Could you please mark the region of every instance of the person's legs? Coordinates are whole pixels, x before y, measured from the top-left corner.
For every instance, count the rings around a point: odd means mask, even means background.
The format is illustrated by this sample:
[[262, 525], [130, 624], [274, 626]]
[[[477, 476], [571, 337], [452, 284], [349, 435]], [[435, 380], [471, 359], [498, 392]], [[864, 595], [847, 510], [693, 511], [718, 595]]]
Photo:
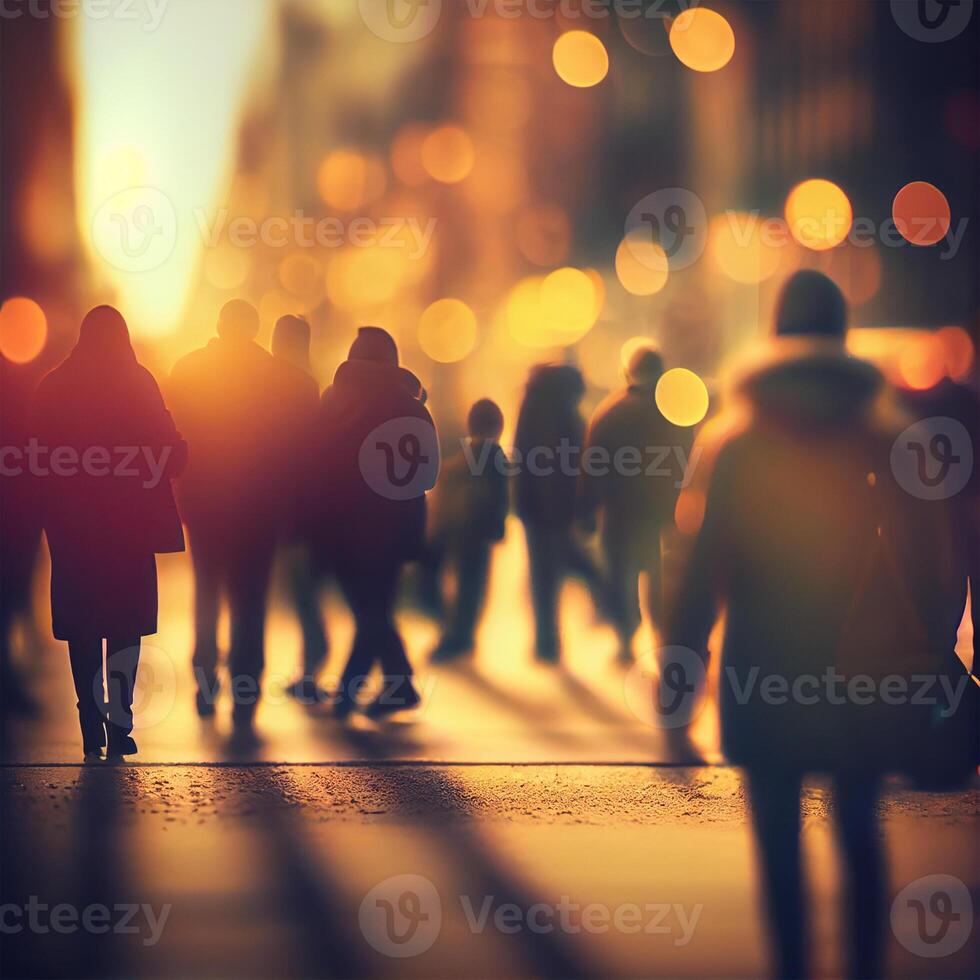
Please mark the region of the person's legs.
[[133, 701], [140, 654], [141, 637], [137, 636], [121, 637], [109, 636], [106, 645], [106, 684], [108, 692], [108, 716], [109, 752], [118, 749], [120, 754], [131, 754], [136, 745], [128, 746], [126, 741], [133, 729]]
[[194, 616], [195, 640], [192, 661], [197, 689], [197, 705], [199, 713], [203, 715], [213, 714], [218, 685], [216, 675], [218, 660], [217, 631], [218, 626], [221, 577], [220, 547], [206, 531], [191, 528], [189, 534], [192, 563], [194, 574]]
[[757, 769], [746, 773], [756, 847], [764, 884], [765, 901], [776, 956], [774, 976], [790, 980], [806, 976], [807, 945], [800, 837], [800, 803], [801, 777], [795, 774]]
[[637, 564], [645, 573], [645, 584], [644, 591], [647, 612], [658, 641], [662, 641], [665, 631], [665, 602], [662, 567], [662, 544], [660, 528], [641, 535], [636, 542], [641, 553], [637, 555]]
[[326, 660], [329, 645], [319, 598], [319, 580], [308, 548], [300, 545], [288, 548], [285, 555], [285, 563], [289, 593], [301, 628], [303, 645], [302, 678], [313, 681]]
[[609, 609], [620, 645], [620, 655], [624, 657], [631, 656], [632, 638], [641, 619], [638, 594], [638, 582], [639, 566], [628, 543], [628, 533], [624, 529], [607, 527], [603, 531], [601, 542], [606, 574]]
[[552, 529], [541, 527], [531, 523], [524, 523], [528, 551], [530, 579], [536, 636], [536, 654], [539, 659], [553, 661], [558, 659], [560, 650], [558, 630], [558, 596], [560, 580], [559, 555], [557, 549], [556, 533]]
[[843, 857], [846, 904], [844, 933], [847, 938], [848, 960], [848, 976], [863, 980], [882, 976], [883, 964], [886, 877], [885, 858], [875, 813], [878, 794], [878, 779], [874, 775], [849, 774], [837, 776], [835, 780], [836, 825]]
[[83, 741], [83, 750], [86, 754], [107, 744], [105, 727], [107, 710], [103, 693], [103, 646], [101, 636], [71, 639], [68, 644], [69, 656]]
[[448, 620], [447, 629], [440, 646], [448, 650], [460, 652], [473, 649], [476, 626], [485, 599], [490, 563], [490, 545], [487, 541], [463, 542], [456, 552], [457, 593]]
[[264, 638], [269, 581], [274, 553], [274, 542], [271, 538], [249, 542], [239, 552], [228, 571], [228, 594], [231, 628], [229, 659], [233, 705], [232, 719], [236, 727], [247, 728], [251, 725], [261, 693], [261, 680], [264, 667]]

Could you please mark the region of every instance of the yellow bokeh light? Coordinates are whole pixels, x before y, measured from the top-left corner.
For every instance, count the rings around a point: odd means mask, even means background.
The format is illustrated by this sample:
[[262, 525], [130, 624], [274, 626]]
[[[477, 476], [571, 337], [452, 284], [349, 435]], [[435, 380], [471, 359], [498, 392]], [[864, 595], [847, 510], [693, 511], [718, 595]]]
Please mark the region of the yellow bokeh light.
[[561, 79], [573, 87], [584, 88], [595, 86], [605, 78], [608, 72], [609, 64], [608, 52], [600, 39], [587, 31], [573, 30], [564, 33], [557, 39], [553, 47], [552, 58], [555, 70]]
[[434, 130], [425, 137], [421, 147], [421, 157], [423, 165], [428, 174], [441, 183], [452, 184], [460, 182], [468, 176], [473, 167], [475, 159], [475, 152], [471, 137], [461, 128], [454, 125], [444, 125]]
[[522, 280], [511, 290], [505, 302], [504, 313], [508, 327], [513, 337], [523, 344], [538, 348], [566, 346], [576, 343], [587, 334], [597, 319], [601, 306], [601, 300], [592, 277], [585, 271], [568, 267], [556, 270], [545, 277], [529, 277]]
[[693, 426], [701, 422], [707, 413], [709, 405], [709, 396], [705, 384], [697, 374], [685, 368], [673, 368], [662, 375], [657, 385], [655, 393], [656, 403], [664, 417], [676, 425], [687, 427]]
[[0, 353], [10, 361], [19, 364], [27, 363], [35, 359], [43, 350], [47, 337], [47, 321], [43, 309], [34, 301], [25, 297], [14, 297], [5, 301], [0, 309]]
[[928, 335], [917, 337], [906, 344], [899, 357], [898, 368], [901, 381], [907, 387], [914, 390], [928, 390], [940, 382], [945, 375], [946, 365], [945, 351], [941, 342], [935, 335]]
[[782, 250], [775, 240], [770, 241], [767, 235], [764, 222], [759, 216], [733, 212], [727, 212], [713, 218], [709, 225], [709, 248], [712, 259], [721, 272], [734, 281], [743, 284], [754, 285], [771, 278], [779, 268], [782, 257]]
[[279, 280], [284, 289], [308, 304], [314, 303], [320, 299], [324, 290], [323, 271], [320, 264], [311, 256], [303, 254], [293, 254], [284, 258], [279, 267]]
[[230, 246], [207, 249], [205, 254], [203, 267], [205, 277], [211, 285], [220, 290], [229, 291], [237, 289], [243, 285], [252, 268], [252, 260], [249, 250]]
[[404, 272], [402, 250], [375, 246], [371, 248], [353, 248], [345, 250], [332, 259], [327, 270], [326, 288], [329, 299], [337, 307], [348, 312], [359, 312], [373, 309], [391, 300], [402, 284]]
[[667, 282], [669, 265], [667, 255], [661, 246], [638, 233], [625, 237], [617, 250], [615, 261], [616, 273], [623, 287], [633, 295], [644, 296], [654, 295], [662, 290]]
[[699, 6], [694, 6], [681, 12], [672, 22], [669, 35], [670, 44], [677, 58], [687, 67], [700, 72], [712, 72], [723, 68], [733, 57], [735, 49], [735, 38], [733, 29], [725, 17], [715, 11]]
[[368, 205], [379, 199], [384, 192], [386, 182], [384, 166], [378, 158], [347, 149], [331, 152], [321, 164], [317, 174], [317, 185], [320, 196], [328, 206], [341, 211], [352, 211]]
[[477, 320], [475, 314], [465, 302], [454, 298], [445, 298], [432, 303], [421, 315], [418, 328], [419, 347], [433, 360], [442, 363], [458, 362], [471, 353], [477, 341]]
[[847, 236], [851, 227], [853, 216], [851, 204], [847, 196], [841, 188], [832, 182], [824, 179], [809, 179], [795, 186], [786, 200], [785, 215], [792, 235], [801, 245], [816, 251], [822, 251], [838, 246]]
[[947, 326], [938, 330], [936, 336], [943, 348], [946, 373], [953, 379], [960, 380], [967, 377], [973, 369], [975, 354], [973, 341], [967, 331], [957, 326]]

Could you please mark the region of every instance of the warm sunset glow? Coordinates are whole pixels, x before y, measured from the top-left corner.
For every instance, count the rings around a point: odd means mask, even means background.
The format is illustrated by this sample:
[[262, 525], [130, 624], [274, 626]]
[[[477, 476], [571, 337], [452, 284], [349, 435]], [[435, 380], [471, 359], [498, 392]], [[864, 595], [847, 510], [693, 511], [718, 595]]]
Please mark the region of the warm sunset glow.
[[252, 256], [250, 250], [226, 245], [205, 250], [203, 266], [205, 279], [217, 289], [228, 291], [238, 289], [246, 280], [252, 269]]
[[475, 151], [471, 138], [463, 129], [454, 125], [445, 125], [433, 131], [424, 139], [421, 149], [421, 157], [423, 165], [428, 174], [441, 183], [452, 184], [460, 182], [468, 176], [473, 167], [475, 159]]
[[906, 386], [914, 390], [928, 390], [940, 382], [945, 374], [945, 352], [942, 344], [935, 335], [926, 335], [912, 340], [906, 345], [899, 358], [898, 367], [901, 381]]
[[390, 156], [391, 167], [398, 180], [410, 187], [420, 187], [428, 181], [429, 177], [422, 161], [422, 147], [428, 132], [427, 127], [410, 123], [402, 127], [396, 135], [391, 145]]
[[895, 225], [901, 235], [912, 244], [920, 246], [934, 245], [946, 237], [951, 221], [951, 213], [948, 201], [943, 193], [932, 184], [924, 181], [915, 181], [907, 184], [900, 190], [893, 201], [892, 214]]
[[326, 289], [330, 301], [342, 310], [353, 313], [370, 311], [391, 300], [402, 284], [403, 260], [401, 250], [376, 246], [371, 248], [351, 248], [343, 251], [332, 258], [327, 267]]
[[320, 263], [307, 254], [294, 254], [284, 258], [279, 267], [279, 281], [285, 290], [302, 301], [307, 308], [320, 299], [324, 291], [324, 275]]
[[701, 490], [688, 487], [678, 497], [674, 515], [675, 525], [680, 533], [688, 536], [696, 534], [700, 529], [703, 522], [706, 504], [705, 494]]
[[715, 11], [699, 6], [693, 6], [681, 12], [673, 21], [669, 36], [670, 44], [677, 58], [687, 67], [700, 72], [712, 72], [723, 68], [733, 57], [735, 49], [735, 37], [732, 27], [724, 17]]
[[516, 228], [517, 244], [523, 256], [536, 265], [549, 267], [556, 265], [565, 259], [569, 251], [571, 238], [571, 226], [568, 217], [562, 208], [556, 205], [544, 204], [526, 208], [519, 213]]
[[647, 347], [654, 346], [650, 338], [643, 336], [635, 336], [623, 343], [620, 352], [620, 364], [623, 370], [627, 368], [632, 357], [639, 350]]
[[320, 166], [317, 176], [317, 185], [321, 198], [331, 207], [341, 211], [353, 211], [371, 204], [383, 194], [386, 182], [384, 166], [377, 157], [350, 150], [338, 150], [329, 154]]
[[655, 395], [657, 405], [664, 416], [674, 424], [687, 427], [698, 424], [706, 416], [709, 405], [709, 398], [706, 386], [698, 375], [686, 368], [675, 368], [665, 372], [657, 385]]
[[849, 199], [842, 189], [830, 181], [822, 179], [811, 179], [798, 184], [790, 193], [786, 201], [785, 214], [792, 235], [802, 245], [816, 251], [823, 251], [834, 247], [843, 242], [851, 228], [853, 213]]
[[30, 362], [40, 354], [44, 347], [47, 337], [47, 321], [43, 310], [35, 301], [24, 297], [14, 297], [5, 301], [0, 309], [0, 354], [15, 363], [21, 364]]
[[445, 298], [433, 303], [423, 312], [419, 322], [418, 337], [420, 347], [433, 360], [443, 363], [452, 363], [462, 360], [473, 350], [477, 337], [477, 319], [470, 307], [459, 299]]
[[737, 283], [753, 285], [771, 278], [779, 268], [782, 259], [783, 247], [767, 239], [761, 216], [735, 212], [727, 212], [712, 218], [709, 227], [709, 248], [711, 257], [720, 271]]
[[510, 334], [523, 345], [540, 348], [566, 346], [577, 342], [593, 327], [601, 308], [601, 298], [592, 277], [585, 271], [572, 268], [562, 268], [544, 277], [529, 277], [521, 281], [510, 291], [504, 306], [504, 314]]
[[660, 245], [647, 239], [644, 235], [637, 233], [622, 240], [617, 250], [615, 261], [616, 273], [623, 287], [631, 294], [641, 296], [649, 296], [658, 293], [666, 285], [669, 268], [667, 255]]
[[584, 88], [595, 86], [605, 78], [608, 72], [609, 64], [608, 52], [600, 39], [587, 31], [573, 30], [561, 35], [554, 44], [552, 58], [555, 70], [561, 79], [573, 87]]

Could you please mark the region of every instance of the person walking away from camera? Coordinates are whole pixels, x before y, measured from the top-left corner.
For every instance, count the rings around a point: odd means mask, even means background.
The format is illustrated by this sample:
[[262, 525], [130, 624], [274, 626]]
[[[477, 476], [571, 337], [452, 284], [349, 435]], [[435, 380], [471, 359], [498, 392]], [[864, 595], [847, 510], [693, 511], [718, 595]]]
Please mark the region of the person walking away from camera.
[[565, 576], [572, 573], [583, 578], [595, 597], [602, 593], [600, 574], [581, 541], [577, 526], [577, 482], [586, 427], [579, 408], [586, 389], [580, 371], [571, 365], [541, 364], [531, 370], [517, 422], [514, 445], [519, 463], [515, 484], [515, 508], [524, 525], [527, 544], [536, 635], [535, 646], [538, 660], [555, 663], [560, 657], [558, 618], [559, 593]]
[[[154, 378], [136, 359], [124, 318], [113, 307], [101, 306], [90, 311], [83, 320], [76, 346], [65, 360], [41, 381], [33, 402], [32, 429], [40, 445], [50, 452], [49, 473], [37, 476], [43, 524], [51, 555], [51, 595], [54, 636], [67, 641], [86, 760], [97, 758], [105, 745], [109, 757], [132, 755], [138, 750], [133, 739], [133, 701], [142, 637], [157, 632], [157, 585], [155, 553], [183, 551], [183, 534], [170, 483], [186, 463], [186, 446], [175, 426]], [[105, 643], [106, 704], [103, 691], [103, 639]]]
[[[849, 977], [880, 977], [885, 907], [885, 861], [875, 816], [880, 773], [894, 765], [899, 731], [882, 723], [881, 708], [820, 695], [819, 683], [827, 674], [885, 676], [937, 648], [929, 638], [944, 635], [944, 613], [935, 599], [949, 583], [949, 528], [941, 511], [924, 511], [895, 485], [889, 465], [890, 448], [904, 423], [885, 407], [889, 395], [877, 369], [845, 353], [846, 304], [837, 286], [819, 272], [802, 271], [785, 283], [776, 308], [776, 357], [748, 375], [738, 391], [745, 421], [730, 428], [713, 458], [704, 515], [668, 630], [658, 708], [665, 716], [682, 705], [690, 714], [697, 698], [663, 696], [697, 689], [703, 672], [677, 651], [686, 647], [694, 661], [707, 660], [707, 639], [722, 608], [726, 614], [720, 697], [723, 746], [729, 761], [745, 769], [753, 826], [776, 955], [775, 974], [785, 978], [806, 976], [809, 946], [800, 852], [800, 795], [803, 776], [811, 772], [829, 773], [833, 785], [834, 813], [843, 859]], [[894, 592], [880, 558], [886, 547], [905, 586]], [[906, 644], [912, 620], [924, 622], [922, 648]], [[772, 697], [768, 677], [801, 696]]]
[[445, 466], [433, 496], [430, 548], [446, 557], [455, 574], [456, 588], [442, 636], [431, 658], [437, 662], [448, 662], [473, 650], [477, 623], [486, 598], [492, 546], [504, 538], [509, 499], [506, 455], [499, 444], [504, 422], [500, 408], [488, 398], [473, 403], [467, 418], [468, 439], [463, 451]]
[[[317, 683], [317, 676], [326, 661], [329, 645], [319, 598], [319, 582], [315, 573], [309, 542], [302, 539], [299, 533], [302, 517], [295, 510], [301, 505], [297, 496], [292, 511], [287, 515], [283, 553], [283, 564], [289, 596], [301, 627], [302, 641], [302, 660], [300, 676], [286, 687], [286, 692], [305, 705], [324, 702], [329, 696]], [[319, 403], [319, 387], [314, 377], [310, 357], [311, 334], [309, 322], [299, 316], [285, 315], [276, 322], [272, 338], [272, 354], [284, 367], [291, 381], [306, 434], [299, 439], [303, 445], [311, 437]]]
[[[642, 573], [646, 578], [645, 597], [648, 615], [658, 636], [664, 629], [664, 597], [661, 567], [663, 530], [672, 524], [675, 506], [691, 444], [690, 430], [668, 422], [656, 404], [655, 389], [663, 371], [663, 360], [654, 347], [642, 346], [633, 353], [626, 367], [627, 387], [603, 400], [594, 413], [587, 433], [580, 487], [582, 513], [591, 525], [598, 515], [601, 527], [600, 536], [611, 614], [618, 635], [620, 658], [632, 659], [632, 639], [640, 623], [639, 582]], [[648, 471], [652, 452], [660, 459], [655, 472]]]
[[201, 717], [213, 716], [219, 689], [217, 630], [220, 601], [226, 597], [230, 615], [230, 667], [234, 738], [246, 742], [254, 738], [253, 719], [261, 692], [268, 585], [274, 554], [299, 468], [298, 436], [302, 431], [294, 373], [255, 342], [259, 326], [259, 314], [248, 302], [236, 299], [227, 303], [220, 312], [216, 335], [206, 346], [185, 356], [173, 367], [169, 389], [175, 419], [188, 440], [191, 460], [177, 487], [183, 519], [188, 530], [195, 582], [193, 667], [197, 687], [196, 706]]
[[423, 554], [426, 522], [426, 492], [434, 487], [439, 465], [439, 449], [435, 426], [424, 404], [424, 392], [416, 376], [399, 365], [398, 351], [394, 339], [380, 327], [362, 327], [321, 401], [315, 432], [307, 514], [319, 564], [334, 574], [356, 620], [356, 637], [333, 704], [336, 717], [345, 718], [358, 704], [358, 695], [376, 663], [382, 668], [383, 691], [365, 709], [374, 719], [420, 704], [420, 697], [412, 681], [413, 672], [393, 617], [402, 566]]

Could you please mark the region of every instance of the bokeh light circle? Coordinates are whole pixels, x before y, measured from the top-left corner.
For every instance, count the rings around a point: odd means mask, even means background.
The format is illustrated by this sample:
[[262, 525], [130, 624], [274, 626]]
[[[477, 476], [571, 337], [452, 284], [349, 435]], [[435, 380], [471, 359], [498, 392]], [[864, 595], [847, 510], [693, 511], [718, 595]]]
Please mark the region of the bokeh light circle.
[[440, 183], [451, 184], [458, 183], [468, 176], [473, 167], [475, 159], [475, 152], [471, 137], [461, 128], [454, 125], [443, 125], [428, 134], [423, 141], [421, 147], [421, 156], [423, 165], [428, 174]]
[[470, 307], [462, 301], [454, 298], [444, 298], [434, 302], [424, 310], [419, 320], [418, 333], [419, 344], [424, 353], [433, 360], [442, 363], [453, 363], [462, 360], [474, 349], [477, 337], [477, 319]]
[[975, 359], [974, 343], [968, 332], [960, 326], [946, 326], [937, 331], [936, 336], [943, 348], [946, 373], [955, 380], [961, 380], [969, 376], [973, 368]]
[[934, 245], [946, 237], [951, 221], [951, 213], [949, 203], [942, 191], [930, 183], [923, 181], [913, 181], [902, 187], [893, 201], [892, 214], [897, 230], [911, 244], [922, 246]]
[[735, 34], [729, 22], [719, 12], [700, 6], [693, 6], [681, 12], [671, 25], [669, 36], [670, 45], [678, 59], [687, 67], [699, 72], [713, 72], [725, 67], [733, 56], [735, 49]]
[[850, 230], [853, 218], [852, 206], [845, 192], [837, 185], [826, 179], [810, 179], [802, 182], [792, 189], [786, 201], [785, 215], [791, 234], [801, 245], [816, 251], [823, 251], [835, 247], [845, 240]]
[[687, 427], [696, 425], [704, 419], [709, 407], [709, 397], [706, 385], [696, 373], [684, 368], [674, 368], [665, 372], [656, 386], [655, 399], [658, 407], [666, 419], [676, 425]]
[[5, 301], [0, 309], [0, 353], [10, 361], [19, 364], [27, 363], [35, 359], [43, 350], [47, 337], [47, 321], [43, 309], [34, 301], [25, 297], [14, 297]]
[[780, 267], [783, 250], [778, 243], [767, 236], [763, 219], [758, 215], [736, 212], [726, 212], [712, 218], [709, 227], [709, 254], [722, 273], [737, 283], [752, 285], [760, 283], [772, 277]]
[[899, 375], [903, 385], [914, 390], [929, 390], [939, 383], [944, 377], [946, 369], [946, 360], [943, 345], [936, 335], [928, 334], [909, 341], [900, 354], [898, 364]]
[[584, 88], [595, 86], [605, 78], [608, 72], [609, 60], [607, 51], [601, 40], [589, 31], [573, 30], [564, 33], [557, 39], [553, 47], [552, 58], [555, 70], [561, 79], [573, 87]]
[[666, 253], [660, 245], [638, 234], [625, 236], [618, 247], [615, 259], [616, 273], [623, 287], [631, 294], [641, 296], [649, 296], [660, 292], [666, 284], [668, 277], [669, 261]]
[[383, 195], [386, 182], [384, 166], [378, 158], [348, 149], [341, 149], [330, 153], [322, 162], [317, 174], [317, 187], [323, 201], [331, 207], [341, 211], [353, 211], [372, 203]]

